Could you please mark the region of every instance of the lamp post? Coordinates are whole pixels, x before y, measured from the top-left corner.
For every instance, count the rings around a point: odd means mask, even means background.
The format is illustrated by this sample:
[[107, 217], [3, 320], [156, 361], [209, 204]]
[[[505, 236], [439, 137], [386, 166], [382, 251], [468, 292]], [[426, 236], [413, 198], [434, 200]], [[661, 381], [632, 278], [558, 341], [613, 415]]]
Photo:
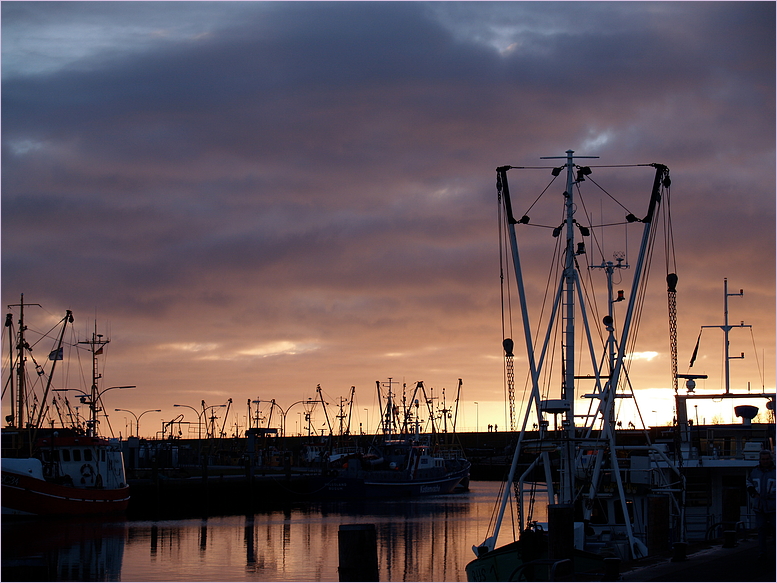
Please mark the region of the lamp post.
[[479, 447], [479, 404], [478, 402], [474, 402], [474, 403], [476, 407], [476, 447]]
[[[296, 405], [303, 403], [309, 404], [314, 406], [320, 401], [314, 401], [311, 397], [306, 400], [302, 400], [292, 403], [285, 411], [279, 406], [278, 406], [282, 413], [283, 417], [283, 425], [282, 432], [285, 437], [286, 418], [289, 411]], [[301, 419], [300, 424], [301, 426]]]
[[[158, 409], [152, 410], [148, 410], [144, 411], [139, 415], [134, 414], [131, 410], [121, 409], [116, 408], [115, 411], [120, 412], [118, 411], [127, 412], [132, 414], [136, 421], [136, 436], [140, 438], [139, 426], [139, 422], [143, 415], [149, 412], [162, 412]], [[130, 430], [131, 432], [131, 427]]]
[[[138, 421], [138, 417], [132, 411], [123, 409], [115, 408], [114, 410], [117, 412], [127, 412], [131, 414], [135, 418], [136, 422], [136, 426], [137, 428]], [[130, 427], [129, 432], [131, 436], [132, 431], [131, 422], [130, 420]]]
[[154, 410], [147, 410], [138, 415], [136, 425], [137, 436], [140, 438], [139, 423], [139, 422], [143, 415], [149, 412], [161, 412], [161, 410], [160, 409], [156, 409]]
[[366, 420], [367, 434], [369, 434], [370, 427], [369, 422], [369, 411], [366, 407], [364, 410], [366, 414]]
[[102, 396], [107, 392], [114, 389], [132, 389], [137, 387], [135, 385], [121, 386], [112, 386], [102, 390], [98, 390], [96, 385], [91, 386], [93, 390], [91, 395], [84, 392], [79, 389], [73, 389], [65, 388], [51, 390], [59, 392], [72, 391], [78, 391], [80, 394], [79, 398], [81, 403], [89, 406], [90, 412], [90, 416], [86, 423], [88, 436], [97, 436], [97, 426], [99, 422], [97, 413], [104, 410], [97, 405], [102, 401]]

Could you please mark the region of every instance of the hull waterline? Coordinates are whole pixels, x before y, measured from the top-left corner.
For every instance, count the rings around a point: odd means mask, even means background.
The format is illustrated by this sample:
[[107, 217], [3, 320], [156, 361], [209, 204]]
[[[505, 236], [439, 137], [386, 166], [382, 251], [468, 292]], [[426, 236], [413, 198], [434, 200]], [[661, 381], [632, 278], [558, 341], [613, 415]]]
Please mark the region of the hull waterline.
[[82, 515], [123, 513], [129, 504], [129, 487], [113, 489], [77, 488], [56, 484], [28, 476], [2, 471], [2, 514], [7, 515]]

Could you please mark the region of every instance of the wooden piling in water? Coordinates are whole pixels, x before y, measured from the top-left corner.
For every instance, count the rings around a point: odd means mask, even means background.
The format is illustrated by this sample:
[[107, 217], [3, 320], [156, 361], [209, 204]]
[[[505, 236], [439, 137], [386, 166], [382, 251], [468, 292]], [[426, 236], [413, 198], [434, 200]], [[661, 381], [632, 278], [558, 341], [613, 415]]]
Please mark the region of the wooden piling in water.
[[379, 582], [376, 533], [374, 524], [344, 524], [339, 526], [338, 538], [339, 560], [339, 581], [344, 582], [360, 581], [367, 582]]

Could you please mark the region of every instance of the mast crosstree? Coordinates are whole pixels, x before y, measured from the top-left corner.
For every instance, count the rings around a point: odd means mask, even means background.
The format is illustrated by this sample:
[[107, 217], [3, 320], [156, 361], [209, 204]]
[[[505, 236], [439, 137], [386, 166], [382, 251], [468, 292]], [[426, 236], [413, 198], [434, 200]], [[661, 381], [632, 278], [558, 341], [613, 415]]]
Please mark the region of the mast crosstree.
[[[580, 160], [599, 158], [595, 156], [576, 156], [573, 150], [566, 150], [565, 156], [541, 158], [545, 160], [563, 159], [564, 165], [552, 169], [552, 175], [557, 178], [566, 169], [566, 183], [563, 195], [564, 212], [562, 224], [553, 229], [553, 238], [562, 237], [559, 246], [562, 269], [551, 305], [549, 319], [543, 337], [534, 338], [530, 325], [527, 296], [517, 242], [516, 225], [530, 225], [530, 218], [524, 214], [519, 221], [514, 217], [507, 177], [509, 169], [522, 167], [505, 166], [497, 168], [497, 189], [505, 210], [510, 250], [517, 287], [531, 388], [507, 483], [515, 483], [520, 528], [529, 523], [523, 513], [522, 484], [527, 475], [542, 466], [545, 472], [548, 503], [570, 506], [587, 498], [582, 508], [584, 520], [589, 520], [602, 481], [608, 479], [618, 492], [619, 510], [624, 517], [629, 515], [615, 440], [615, 398], [632, 397], [629, 393], [617, 390], [628, 383], [626, 364], [631, 333], [644, 296], [644, 280], [655, 234], [654, 217], [660, 205], [663, 190], [670, 185], [667, 167], [659, 164], [639, 165], [654, 167], [655, 175], [647, 213], [641, 220], [631, 213], [627, 214], [625, 223], [643, 223], [638, 259], [632, 267], [625, 260], [625, 254], [616, 254], [614, 260], [589, 267], [604, 271], [607, 282], [607, 312], [602, 321], [604, 332], [604, 357], [600, 360], [597, 356], [592, 328], [595, 324], [589, 318], [579, 265], [587, 254], [585, 240], [592, 235], [590, 229], [576, 220], [578, 205], [575, 192], [592, 172], [590, 167], [577, 165]], [[551, 359], [548, 355], [554, 331], [560, 327], [561, 366], [559, 391], [556, 396], [546, 395], [540, 387], [541, 377], [551, 379]], [[492, 533], [475, 552], [494, 550], [511, 489], [505, 488]], [[592, 400], [588, 415], [576, 415], [577, 379], [594, 380], [594, 392], [578, 396]], [[614, 296], [613, 274], [626, 269], [632, 269], [633, 281], [627, 298], [622, 289]], [[645, 554], [645, 546], [638, 538], [627, 520], [624, 532], [636, 557]], [[516, 475], [519, 458], [526, 449], [538, 454], [520, 478]], [[512, 375], [512, 339], [504, 340], [508, 385]], [[577, 372], [578, 362], [585, 353], [589, 354], [592, 373], [582, 376]], [[616, 330], [614, 304], [625, 301], [625, 312], [620, 330]], [[531, 415], [536, 416], [536, 435], [530, 439], [526, 436]], [[551, 451], [558, 456], [558, 479], [552, 479]], [[576, 347], [578, 328], [583, 329], [582, 346]], [[553, 416], [557, 421], [552, 434], [547, 416]], [[578, 483], [582, 472], [586, 476], [585, 485]], [[584, 456], [586, 448], [596, 452], [593, 456]], [[510, 390], [510, 407], [512, 413], [514, 395]], [[594, 458], [586, 461], [587, 467], [582, 466], [584, 457]], [[579, 428], [576, 419], [585, 419]]]

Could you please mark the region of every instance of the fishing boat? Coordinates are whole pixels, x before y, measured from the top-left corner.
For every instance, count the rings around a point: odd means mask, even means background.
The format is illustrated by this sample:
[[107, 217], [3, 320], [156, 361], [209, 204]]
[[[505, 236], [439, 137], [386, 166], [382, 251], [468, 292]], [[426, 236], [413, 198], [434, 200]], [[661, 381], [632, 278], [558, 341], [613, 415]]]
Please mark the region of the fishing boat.
[[[432, 408], [433, 399], [428, 397], [422, 381], [417, 382], [410, 399], [405, 393], [399, 403], [392, 389], [393, 380], [389, 377], [386, 396], [381, 393], [382, 383], [376, 382], [381, 410], [381, 430], [365, 448], [358, 445], [342, 446], [331, 452], [326, 460], [324, 475], [314, 478], [312, 488], [317, 496], [332, 498], [392, 498], [447, 494], [468, 487], [470, 463], [464, 456], [462, 448], [455, 444], [455, 421], [453, 434], [447, 433], [448, 407], [444, 405], [437, 416]], [[421, 432], [421, 416], [427, 416], [431, 432]], [[444, 420], [445, 430], [439, 431], [437, 425], [439, 418]], [[422, 402], [426, 405], [422, 414]], [[458, 389], [460, 394], [461, 378]]]
[[[747, 329], [753, 326], [744, 323], [732, 324], [729, 320], [729, 297], [744, 297], [744, 290], [730, 293], [727, 279], [723, 281], [723, 323], [702, 326], [686, 372], [680, 374], [673, 365], [675, 410], [676, 414], [673, 426], [656, 435], [655, 441], [680, 468], [685, 484], [685, 535], [688, 541], [708, 540], [729, 533], [755, 528], [754, 500], [746, 495], [743, 487], [748, 473], [757, 463], [761, 449], [774, 452], [775, 426], [775, 391], [768, 392], [763, 385], [760, 390], [753, 390], [750, 385], [737, 389], [732, 387], [730, 375], [731, 361], [745, 358], [745, 352], [732, 357], [730, 349], [730, 332], [736, 329]], [[701, 390], [697, 385], [698, 380], [706, 379], [707, 375], [690, 372], [696, 359], [703, 330], [717, 328], [723, 332], [723, 391]], [[702, 423], [689, 412], [689, 404], [702, 401], [713, 401], [732, 404], [735, 416], [741, 418], [741, 423], [730, 424], [714, 423], [710, 424]], [[683, 379], [686, 393], [682, 393], [678, 386]], [[755, 419], [762, 410], [764, 419]]]
[[[637, 403], [629, 374], [640, 316], [647, 298], [647, 276], [659, 225], [671, 224], [661, 203], [669, 203], [669, 169], [661, 164], [638, 164], [633, 168], [653, 170], [652, 187], [643, 219], [627, 209], [638, 203], [620, 199], [591, 178], [596, 166], [581, 165], [581, 160], [596, 156], [577, 156], [569, 149], [565, 156], [545, 158], [563, 160], [562, 166], [497, 167], [497, 190], [500, 207], [500, 247], [503, 252], [503, 282], [511, 281], [504, 274], [513, 271], [518, 300], [527, 374], [528, 397], [522, 421], [515, 417], [515, 342], [508, 336], [503, 344], [511, 429], [517, 433], [511, 464], [493, 523], [484, 540], [472, 547], [476, 558], [465, 567], [469, 581], [550, 580], [567, 577], [584, 578], [611, 568], [611, 561], [636, 559], [684, 541], [684, 476], [676, 460], [669, 458], [664, 444], [655, 444], [647, 431], [640, 432], [640, 441], [623, 442], [616, 413], [623, 402]], [[543, 169], [551, 174], [550, 182], [528, 208], [533, 209], [559, 176], [565, 175], [562, 223], [548, 225], [529, 219], [528, 211], [517, 219], [508, 183], [508, 171], [528, 172]], [[530, 230], [548, 233], [548, 241], [555, 243], [552, 263], [556, 271], [539, 279], [548, 283], [544, 299], [534, 312], [530, 312], [528, 285], [536, 287], [537, 276], [524, 270], [538, 255], [534, 240], [524, 237], [528, 253], [521, 255], [518, 230], [524, 236]], [[594, 225], [588, 191], [616, 204], [617, 220], [601, 203], [601, 221]], [[510, 498], [515, 504], [513, 531], [519, 537], [498, 547]], [[603, 243], [626, 245], [629, 237], [640, 245], [633, 265], [622, 248], [607, 257]], [[544, 521], [534, 516], [542, 497], [546, 501]], [[609, 234], [611, 225], [626, 233], [626, 241]], [[631, 289], [615, 290], [631, 273]], [[665, 232], [667, 244], [671, 245], [671, 234]]]
[[469, 475], [469, 464], [466, 460], [445, 458], [434, 453], [431, 446], [406, 439], [384, 441], [380, 447], [372, 450], [380, 453], [354, 454], [339, 461], [339, 469], [333, 469], [315, 481], [314, 492], [321, 496], [343, 498], [394, 498], [444, 494], [452, 493]]
[[[79, 343], [88, 345], [92, 360], [92, 384], [89, 392], [80, 392], [79, 402], [88, 407], [89, 415], [84, 421], [65, 398], [53, 398], [53, 393], [71, 390], [53, 385], [56, 364], [63, 359], [65, 330], [74, 320], [69, 310], [60, 322], [53, 349], [43, 352], [46, 361], [39, 362], [33, 350], [50, 334], [44, 334], [35, 342], [26, 336], [28, 330], [24, 317], [24, 308], [38, 305], [25, 303], [23, 294], [20, 303], [8, 307], [19, 309], [18, 329], [13, 330], [13, 314], [9, 313], [6, 318], [10, 349], [5, 386], [10, 392], [11, 411], [2, 430], [2, 514], [7, 515], [76, 515], [117, 513], [126, 510], [129, 500], [129, 488], [126, 481], [123, 457], [117, 442], [101, 437], [98, 432], [98, 414], [102, 409], [102, 392], [98, 387], [98, 357], [109, 340], [94, 332], [91, 339]], [[35, 376], [28, 374], [28, 363], [34, 364]]]

